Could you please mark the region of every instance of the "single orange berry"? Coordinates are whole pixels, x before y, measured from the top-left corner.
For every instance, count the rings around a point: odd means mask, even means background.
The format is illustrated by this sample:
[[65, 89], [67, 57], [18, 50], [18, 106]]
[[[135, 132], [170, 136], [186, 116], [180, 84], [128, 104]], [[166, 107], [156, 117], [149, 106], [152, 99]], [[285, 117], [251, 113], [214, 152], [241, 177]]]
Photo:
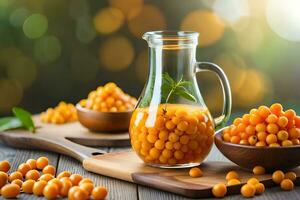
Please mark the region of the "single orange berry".
[[221, 183], [214, 185], [212, 189], [212, 193], [215, 197], [220, 198], [224, 197], [225, 196], [227, 192], [227, 188], [225, 184], [224, 183]]

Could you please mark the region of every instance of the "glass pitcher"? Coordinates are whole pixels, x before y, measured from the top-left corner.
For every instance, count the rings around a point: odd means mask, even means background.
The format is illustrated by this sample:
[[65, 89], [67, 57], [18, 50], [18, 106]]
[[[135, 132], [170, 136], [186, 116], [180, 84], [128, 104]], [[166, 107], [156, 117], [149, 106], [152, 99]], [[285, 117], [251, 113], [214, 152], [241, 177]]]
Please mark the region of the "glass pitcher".
[[[198, 33], [182, 31], [177, 32], [167, 31], [146, 32], [142, 37], [148, 42], [149, 48], [149, 66], [148, 79], [132, 116], [129, 129], [132, 148], [146, 164], [157, 167], [168, 168], [179, 168], [197, 166], [203, 161], [210, 151], [212, 146], [215, 129], [221, 128], [227, 121], [230, 115], [231, 109], [231, 93], [229, 84], [226, 76], [220, 67], [212, 63], [204, 62], [196, 62], [196, 49], [198, 42]], [[196, 72], [212, 71], [218, 76], [221, 82], [223, 93], [223, 112], [221, 116], [213, 119], [202, 98], [196, 79]]]

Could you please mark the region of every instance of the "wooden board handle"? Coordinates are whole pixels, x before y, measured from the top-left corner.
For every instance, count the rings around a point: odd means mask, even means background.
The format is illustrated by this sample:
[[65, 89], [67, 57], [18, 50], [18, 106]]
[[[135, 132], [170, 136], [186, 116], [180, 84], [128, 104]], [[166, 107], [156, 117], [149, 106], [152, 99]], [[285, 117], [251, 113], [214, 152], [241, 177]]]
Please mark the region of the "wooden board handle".
[[1, 134], [0, 132], [0, 137], [3, 142], [12, 146], [18, 147], [23, 146], [21, 147], [32, 149], [32, 148], [44, 150], [57, 152], [58, 153], [70, 156], [80, 161], [81, 162], [86, 158], [90, 157], [94, 155], [104, 154], [106, 153], [105, 151], [94, 148], [86, 147], [75, 143], [68, 140], [64, 138], [58, 138], [50, 136], [45, 137], [47, 136], [39, 137], [40, 136], [23, 135], [11, 134], [3, 132]]

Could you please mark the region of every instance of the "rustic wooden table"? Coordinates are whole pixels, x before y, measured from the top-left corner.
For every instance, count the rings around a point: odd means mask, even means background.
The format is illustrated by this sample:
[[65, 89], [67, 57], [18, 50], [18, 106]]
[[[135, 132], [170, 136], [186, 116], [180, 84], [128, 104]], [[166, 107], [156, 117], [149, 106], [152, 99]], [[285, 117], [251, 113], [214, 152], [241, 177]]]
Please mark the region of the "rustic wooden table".
[[[25, 161], [30, 158], [37, 158], [40, 156], [47, 156], [50, 160], [53, 165], [57, 167], [57, 171], [58, 173], [62, 171], [67, 170], [74, 173], [79, 173], [85, 176], [90, 178], [94, 181], [96, 185], [103, 185], [108, 188], [109, 192], [107, 199], [126, 200], [136, 200], [140, 199], [145, 200], [156, 200], [160, 199], [175, 200], [186, 200], [187, 198], [170, 193], [130, 183], [112, 178], [107, 177], [91, 173], [84, 170], [79, 162], [72, 158], [62, 155], [54, 153], [48, 152], [30, 150], [26, 150], [16, 149], [12, 148], [0, 143], [0, 160], [6, 159], [10, 161], [12, 165], [12, 170], [15, 170], [19, 164]], [[271, 200], [272, 199], [281, 200], [285, 200], [300, 199], [300, 187], [296, 187], [293, 191], [288, 192], [284, 192], [280, 190], [277, 186], [276, 188], [268, 188], [264, 194], [260, 196], [255, 197], [255, 199]], [[210, 160], [226, 160], [218, 151], [215, 147], [212, 151], [207, 159]], [[18, 199], [43, 199], [32, 195], [21, 194]], [[224, 198], [225, 200], [240, 199], [243, 197], [240, 195], [235, 195]], [[125, 150], [124, 149], [118, 148], [119, 149], [111, 148], [102, 148], [108, 152], [115, 151]], [[1, 195], [0, 199], [2, 199]]]

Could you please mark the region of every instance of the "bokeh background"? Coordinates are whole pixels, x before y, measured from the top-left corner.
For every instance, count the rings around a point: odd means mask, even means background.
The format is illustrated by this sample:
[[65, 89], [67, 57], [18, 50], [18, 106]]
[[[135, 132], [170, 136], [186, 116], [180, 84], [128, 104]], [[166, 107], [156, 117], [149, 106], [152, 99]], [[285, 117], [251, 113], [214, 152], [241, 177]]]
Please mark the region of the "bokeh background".
[[[233, 97], [233, 112], [240, 112], [245, 111], [257, 105], [264, 104], [268, 105], [274, 102], [279, 101], [288, 106], [300, 111], [299, 99], [300, 95], [299, 83], [300, 69], [300, 0], [282, 1], [278, 0], [144, 0], [7, 0], [0, 0], [0, 116], [9, 114], [12, 106], [18, 105], [26, 108], [35, 113], [40, 112], [50, 106], [54, 106], [61, 100], [74, 103], [87, 96], [88, 92], [109, 81], [114, 81], [123, 89], [130, 94], [138, 97], [146, 81], [148, 66], [147, 43], [141, 39], [141, 35], [146, 31], [167, 29], [172, 30], [190, 30], [200, 32], [200, 41], [198, 46], [197, 55], [197, 60], [214, 62], [220, 65], [228, 75], [231, 85]], [[220, 86], [217, 79], [214, 75], [208, 73], [199, 75], [199, 80], [202, 93], [210, 110], [214, 113], [220, 112], [222, 103]]]

